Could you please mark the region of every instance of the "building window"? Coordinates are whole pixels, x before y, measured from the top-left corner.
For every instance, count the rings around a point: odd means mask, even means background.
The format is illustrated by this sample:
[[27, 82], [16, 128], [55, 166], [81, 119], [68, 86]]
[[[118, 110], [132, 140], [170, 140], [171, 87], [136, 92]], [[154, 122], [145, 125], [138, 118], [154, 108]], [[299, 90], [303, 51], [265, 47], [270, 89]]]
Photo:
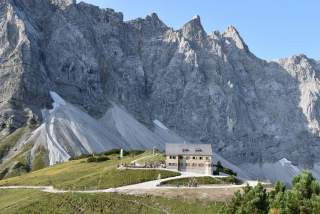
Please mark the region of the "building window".
[[194, 167], [198, 165], [196, 163], [192, 163], [193, 168]]
[[196, 149], [195, 152], [202, 152], [202, 149]]
[[176, 159], [176, 156], [171, 156], [168, 158], [172, 159]]
[[204, 159], [202, 158], [204, 157], [199, 157], [200, 160]]
[[210, 160], [210, 158], [208, 157], [206, 157], [206, 160]]
[[183, 159], [183, 156], [179, 156], [179, 159]]
[[188, 156], [186, 156], [186, 160], [189, 160], [190, 157]]
[[204, 167], [204, 164], [198, 164], [199, 167]]
[[197, 159], [194, 155], [193, 158], [195, 161]]
[[189, 149], [184, 149], [181, 151], [185, 152], [189, 152]]

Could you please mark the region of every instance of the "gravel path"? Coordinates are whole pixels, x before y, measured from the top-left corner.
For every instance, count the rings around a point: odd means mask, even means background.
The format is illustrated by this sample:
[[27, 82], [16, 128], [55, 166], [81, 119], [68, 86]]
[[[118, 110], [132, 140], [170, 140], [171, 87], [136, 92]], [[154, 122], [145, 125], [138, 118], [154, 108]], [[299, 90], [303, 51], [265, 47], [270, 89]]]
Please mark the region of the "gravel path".
[[[52, 186], [0, 186], [0, 189], [37, 189], [45, 192], [56, 193], [65, 193], [69, 192], [78, 193], [95, 193], [112, 192], [116, 192], [125, 193], [131, 190], [139, 191], [140, 190], [148, 190], [171, 189], [198, 189], [202, 188], [207, 189], [220, 189], [239, 188], [243, 187], [247, 185], [254, 186], [258, 184], [258, 181], [247, 181], [240, 185], [226, 184], [228, 185], [200, 185], [197, 187], [187, 187], [165, 186], [158, 186], [161, 182], [171, 180], [188, 177], [201, 177], [205, 176], [218, 177], [227, 177], [225, 176], [220, 176], [206, 175], [187, 172], [181, 172], [180, 176], [173, 177], [162, 179], [154, 180], [136, 184], [119, 187], [115, 188], [111, 188], [98, 190], [88, 190], [80, 191], [82, 190], [77, 191], [69, 190], [60, 190], [56, 189]], [[266, 182], [261, 184], [267, 184]]]

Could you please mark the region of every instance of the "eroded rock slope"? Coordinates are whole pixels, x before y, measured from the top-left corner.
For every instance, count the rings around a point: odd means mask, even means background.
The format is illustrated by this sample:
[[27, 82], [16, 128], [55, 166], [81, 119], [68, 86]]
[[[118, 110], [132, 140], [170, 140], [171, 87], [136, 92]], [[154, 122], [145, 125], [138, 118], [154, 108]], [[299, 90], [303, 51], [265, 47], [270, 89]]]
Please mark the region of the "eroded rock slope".
[[70, 0], [51, 1], [47, 0], [5, 0], [0, 2], [0, 84], [0, 120], [1, 134], [4, 136], [18, 128], [27, 125], [36, 127], [45, 121], [41, 109], [52, 109], [50, 91], [55, 91], [68, 102], [82, 109], [95, 119], [102, 118], [114, 103], [121, 105], [137, 120], [151, 130], [155, 129], [153, 120], [159, 120], [171, 130], [189, 141], [212, 143], [215, 151], [236, 165], [242, 165], [274, 163], [284, 158], [296, 166], [312, 168], [319, 162], [320, 122], [319, 80], [320, 70], [319, 62], [302, 55], [295, 56], [277, 61], [267, 61], [257, 58], [249, 49], [237, 30], [232, 26], [228, 27], [225, 32], [216, 32], [208, 33], [204, 31], [199, 16], [195, 16], [178, 31], [166, 26], [155, 14], [127, 22], [123, 21], [123, 15], [110, 9], [103, 9], [84, 3], [77, 4]]

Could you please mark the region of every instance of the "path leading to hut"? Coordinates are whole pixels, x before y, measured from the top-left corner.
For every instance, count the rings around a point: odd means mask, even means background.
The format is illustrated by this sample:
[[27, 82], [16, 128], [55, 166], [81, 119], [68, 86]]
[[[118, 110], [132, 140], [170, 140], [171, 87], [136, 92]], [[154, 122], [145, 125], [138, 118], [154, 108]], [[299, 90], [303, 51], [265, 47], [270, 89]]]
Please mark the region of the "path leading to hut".
[[147, 155], [149, 156], [145, 156], [134, 160], [129, 163], [135, 163], [141, 160], [149, 158], [155, 156], [153, 155]]
[[[139, 192], [139, 190], [148, 190], [152, 191], [157, 190], [165, 190], [172, 189], [170, 190], [179, 189], [234, 189], [238, 189], [243, 187], [247, 185], [254, 186], [258, 184], [258, 181], [247, 181], [240, 185], [227, 184], [221, 185], [200, 185], [197, 187], [187, 187], [165, 186], [158, 186], [161, 182], [171, 180], [188, 177], [202, 177], [206, 176], [217, 177], [227, 177], [225, 176], [220, 176], [206, 175], [187, 172], [181, 172], [181, 175], [179, 176], [156, 180], [130, 185], [113, 188], [104, 189], [98, 190], [81, 190], [77, 191], [71, 190], [62, 190], [56, 189], [52, 186], [1, 186], [0, 189], [37, 189], [45, 192], [56, 193], [69, 193], [67, 192], [76, 193], [94, 193], [113, 192], [126, 193]], [[267, 184], [266, 182], [262, 184]]]

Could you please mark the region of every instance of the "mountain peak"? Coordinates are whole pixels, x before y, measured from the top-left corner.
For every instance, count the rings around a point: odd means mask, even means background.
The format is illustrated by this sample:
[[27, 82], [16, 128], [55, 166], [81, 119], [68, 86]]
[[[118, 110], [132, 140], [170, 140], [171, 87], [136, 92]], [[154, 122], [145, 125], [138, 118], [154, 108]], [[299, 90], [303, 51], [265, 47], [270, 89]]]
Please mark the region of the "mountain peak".
[[316, 65], [318, 65], [317, 61], [309, 58], [304, 54], [298, 54], [287, 58], [281, 59], [278, 61], [282, 64], [298, 65], [311, 68], [311, 67], [315, 68], [319, 67]]
[[198, 15], [196, 15], [192, 17], [192, 20], [199, 20], [200, 22], [200, 16]]
[[154, 12], [150, 13], [150, 14], [146, 16], [146, 19], [151, 19], [157, 21], [161, 21], [157, 14]]
[[199, 40], [203, 39], [206, 35], [206, 33], [202, 26], [200, 16], [198, 15], [196, 15], [188, 22], [183, 26], [181, 30], [184, 37], [189, 39], [194, 38], [198, 39]]
[[248, 49], [248, 48], [244, 41], [240, 35], [238, 31], [235, 27], [231, 25], [230, 27], [229, 25], [223, 34], [223, 38], [224, 37], [227, 39], [231, 39], [239, 49], [249, 50]]
[[168, 29], [168, 28], [160, 19], [156, 13], [152, 13], [143, 18], [139, 18], [129, 21], [128, 23], [141, 32], [147, 37], [150, 37], [161, 34], [162, 33]]
[[152, 25], [160, 28], [167, 28], [167, 27], [161, 20], [156, 13], [152, 12], [154, 13], [150, 13], [152, 14], [146, 16], [145, 20]]
[[239, 33], [235, 26], [231, 25], [229, 25], [226, 30], [226, 32], [234, 33], [239, 34]]
[[69, 6], [74, 5], [76, 4], [76, 0], [50, 0], [51, 3], [62, 9], [64, 9]]

